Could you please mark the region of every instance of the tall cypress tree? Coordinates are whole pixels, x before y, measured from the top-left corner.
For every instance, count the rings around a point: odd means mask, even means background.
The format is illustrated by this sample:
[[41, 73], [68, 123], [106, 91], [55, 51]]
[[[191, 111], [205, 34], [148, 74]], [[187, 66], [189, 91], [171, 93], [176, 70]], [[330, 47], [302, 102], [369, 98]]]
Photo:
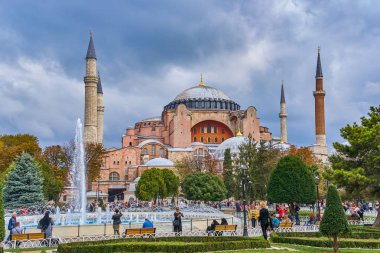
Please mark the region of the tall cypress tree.
[[334, 252], [339, 252], [338, 237], [339, 235], [344, 234], [349, 232], [349, 229], [346, 215], [345, 214], [339, 194], [335, 186], [329, 186], [327, 196], [326, 209], [323, 216], [320, 227], [320, 231], [324, 236], [332, 237], [333, 241], [333, 246]]
[[43, 195], [43, 179], [41, 174], [33, 158], [28, 153], [23, 153], [20, 157], [16, 158], [16, 159], [9, 172], [4, 186], [4, 207], [8, 209], [22, 208], [26, 208], [37, 205], [44, 204], [45, 201]]
[[226, 197], [229, 198], [233, 196], [234, 196], [236, 190], [236, 186], [234, 181], [233, 168], [231, 154], [230, 149], [226, 149], [224, 153], [223, 170], [223, 176], [224, 184], [227, 190], [227, 192]]

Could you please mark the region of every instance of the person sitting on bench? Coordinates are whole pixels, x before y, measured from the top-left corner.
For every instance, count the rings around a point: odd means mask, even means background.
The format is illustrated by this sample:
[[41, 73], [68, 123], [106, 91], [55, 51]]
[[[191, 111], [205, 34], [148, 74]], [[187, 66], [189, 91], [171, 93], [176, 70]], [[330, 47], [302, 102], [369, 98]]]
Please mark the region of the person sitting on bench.
[[215, 230], [216, 225], [220, 225], [219, 224], [216, 220], [213, 220], [210, 226], [208, 226], [206, 232], [214, 232]]
[[153, 227], [153, 222], [151, 221], [147, 218], [145, 218], [145, 220], [143, 224], [143, 228], [153, 228], [154, 226]]
[[219, 225], [228, 225], [228, 223], [226, 219], [227, 218], [222, 218], [221, 220], [221, 224]]
[[278, 228], [280, 224], [280, 220], [277, 218], [275, 213], [273, 213], [272, 216], [272, 220], [273, 228]]

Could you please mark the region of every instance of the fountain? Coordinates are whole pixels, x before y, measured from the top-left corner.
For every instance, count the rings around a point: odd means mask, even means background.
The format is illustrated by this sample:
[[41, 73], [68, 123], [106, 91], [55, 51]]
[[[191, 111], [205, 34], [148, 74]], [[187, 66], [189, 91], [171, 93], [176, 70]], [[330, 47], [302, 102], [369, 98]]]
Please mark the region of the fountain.
[[86, 206], [87, 202], [86, 193], [86, 178], [85, 163], [84, 159], [85, 153], [83, 139], [83, 127], [80, 119], [77, 119], [76, 132], [74, 143], [75, 147], [72, 167], [70, 171], [72, 178], [71, 182], [72, 184], [72, 189], [76, 189], [78, 192], [74, 198], [73, 197], [74, 203], [74, 210], [77, 209], [80, 213], [80, 219], [79, 224], [85, 224], [86, 220]]
[[106, 223], [109, 223], [111, 221], [111, 217], [110, 208], [108, 204], [107, 203], [106, 210]]
[[61, 223], [60, 220], [60, 208], [58, 207], [56, 208], [55, 219], [55, 224], [58, 225]]

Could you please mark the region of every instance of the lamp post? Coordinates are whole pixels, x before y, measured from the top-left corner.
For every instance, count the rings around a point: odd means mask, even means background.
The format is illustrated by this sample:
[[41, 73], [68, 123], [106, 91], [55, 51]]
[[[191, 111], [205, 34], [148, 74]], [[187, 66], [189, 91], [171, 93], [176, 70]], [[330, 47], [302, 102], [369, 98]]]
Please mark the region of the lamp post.
[[247, 225], [247, 220], [246, 203], [246, 188], [245, 190], [246, 184], [246, 180], [247, 182], [246, 176], [247, 166], [243, 165], [240, 166], [240, 167], [242, 174], [242, 185], [243, 203], [243, 207], [244, 205], [243, 212], [243, 220], [244, 218], [243, 225], [243, 236], [248, 236]]
[[254, 203], [253, 202], [253, 187], [251, 179], [248, 183], [249, 187], [250, 199], [250, 204]]
[[97, 197], [97, 201], [99, 204], [99, 187], [100, 183], [98, 179], [97, 182], [97, 195], [96, 193]]
[[319, 177], [317, 176], [315, 177], [315, 181], [317, 192], [317, 201], [318, 215], [319, 220], [320, 218], [320, 202], [319, 198], [320, 200], [319, 193]]

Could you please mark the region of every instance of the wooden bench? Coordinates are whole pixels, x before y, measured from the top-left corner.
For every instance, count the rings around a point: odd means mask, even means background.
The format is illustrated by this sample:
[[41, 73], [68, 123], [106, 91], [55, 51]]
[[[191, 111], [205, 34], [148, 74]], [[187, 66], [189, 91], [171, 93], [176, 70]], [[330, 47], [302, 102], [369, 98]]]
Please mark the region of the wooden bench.
[[292, 228], [293, 226], [293, 222], [281, 222], [279, 226], [279, 228]]
[[130, 236], [135, 236], [135, 235], [143, 237], [146, 236], [150, 237], [154, 236], [156, 229], [157, 228], [129, 228], [131, 229], [126, 229], [125, 234], [127, 237]]
[[354, 224], [358, 223], [356, 224], [360, 224], [360, 218], [358, 217], [350, 217], [352, 216], [348, 217], [348, 221], [350, 221], [354, 223]]
[[12, 246], [12, 248], [18, 248], [23, 241], [32, 240], [44, 240], [46, 237], [45, 233], [28, 233], [24, 234], [11, 234], [10, 240], [14, 242], [10, 242]]
[[40, 239], [41, 240], [46, 238], [45, 233], [28, 233], [24, 234], [11, 234], [11, 240], [36, 240]]
[[231, 232], [231, 234], [236, 234], [237, 225], [216, 225], [215, 227], [215, 231], [214, 231], [216, 235], [220, 235], [224, 233], [222, 232]]
[[291, 232], [291, 230], [293, 226], [293, 222], [281, 222], [279, 225], [279, 227], [275, 228], [274, 231], [277, 232], [285, 231], [286, 232]]

